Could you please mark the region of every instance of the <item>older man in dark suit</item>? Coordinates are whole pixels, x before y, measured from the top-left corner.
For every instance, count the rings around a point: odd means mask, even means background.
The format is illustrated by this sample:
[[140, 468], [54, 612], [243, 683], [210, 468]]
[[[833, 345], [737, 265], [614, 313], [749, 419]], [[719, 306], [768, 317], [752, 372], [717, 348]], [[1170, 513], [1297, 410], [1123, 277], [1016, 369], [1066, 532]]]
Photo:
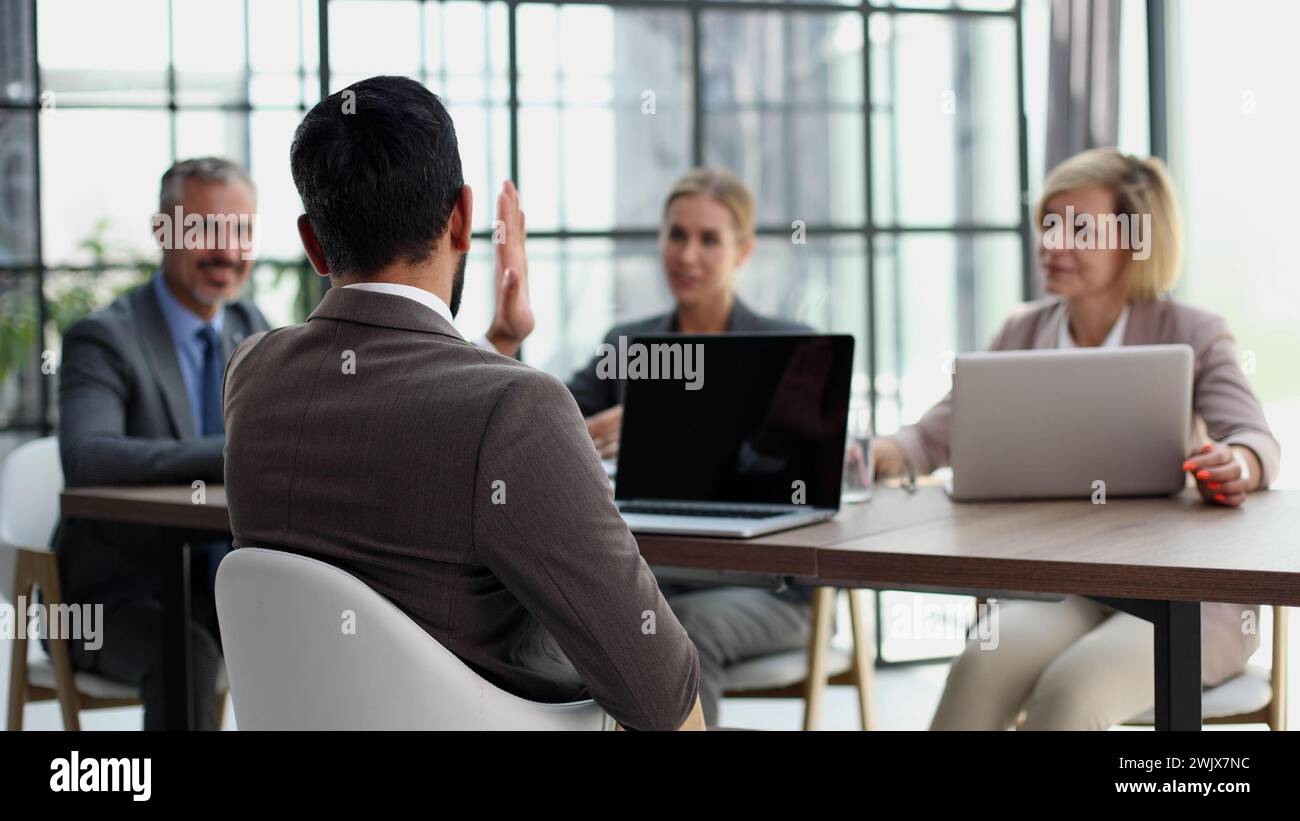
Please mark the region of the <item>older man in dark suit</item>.
[[[238, 297], [251, 274], [255, 187], [244, 168], [224, 159], [204, 158], [177, 162], [164, 174], [154, 226], [163, 261], [152, 280], [75, 324], [64, 337], [60, 387], [60, 450], [67, 484], [71, 487], [102, 484], [221, 482], [224, 440], [220, 389], [225, 362], [242, 339], [269, 326], [257, 308]], [[73, 646], [73, 666], [140, 687], [146, 729], [163, 726], [160, 573], [165, 550], [176, 550], [183, 535], [151, 526], [64, 519], [55, 540], [64, 594], [71, 601], [104, 604], [104, 643], [96, 652]], [[230, 544], [218, 534], [190, 534], [193, 549], [191, 646], [194, 713], [198, 727], [216, 727], [216, 686], [222, 662], [212, 592], [213, 571]]]

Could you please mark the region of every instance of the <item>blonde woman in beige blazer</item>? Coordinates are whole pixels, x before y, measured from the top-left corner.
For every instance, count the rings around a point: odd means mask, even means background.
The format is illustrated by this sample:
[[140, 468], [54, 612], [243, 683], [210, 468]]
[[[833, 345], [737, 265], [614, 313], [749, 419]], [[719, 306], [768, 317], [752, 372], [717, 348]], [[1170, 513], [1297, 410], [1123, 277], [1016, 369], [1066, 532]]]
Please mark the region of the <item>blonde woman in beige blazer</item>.
[[[1048, 298], [1025, 306], [1008, 319], [991, 344], [993, 350], [1186, 343], [1194, 350], [1193, 408], [1198, 422], [1197, 440], [1190, 443], [1183, 469], [1193, 476], [1206, 503], [1236, 507], [1276, 478], [1281, 452], [1240, 366], [1234, 340], [1224, 318], [1167, 298], [1182, 265], [1180, 220], [1172, 186], [1161, 161], [1124, 155], [1112, 149], [1094, 149], [1065, 161], [1049, 174], [1036, 215], [1043, 229], [1039, 258]], [[1000, 641], [993, 651], [972, 640], [952, 668], [931, 729], [1103, 729], [1136, 716], [1152, 706], [1154, 683], [1152, 626], [1147, 622], [1081, 597], [1068, 597], [1063, 603], [1012, 601], [1000, 605]], [[1202, 633], [1203, 684], [1211, 687], [1241, 672], [1259, 643], [1257, 605], [1207, 603], [1203, 606]], [[915, 424], [873, 443], [878, 475], [924, 474], [949, 463], [950, 396], [933, 407]], [[1052, 227], [1078, 225], [1121, 214], [1146, 231], [1129, 235], [1128, 247], [1079, 248], [1088, 242], [1066, 242]], [[1104, 242], [1098, 232], [1092, 245], [1123, 245]]]

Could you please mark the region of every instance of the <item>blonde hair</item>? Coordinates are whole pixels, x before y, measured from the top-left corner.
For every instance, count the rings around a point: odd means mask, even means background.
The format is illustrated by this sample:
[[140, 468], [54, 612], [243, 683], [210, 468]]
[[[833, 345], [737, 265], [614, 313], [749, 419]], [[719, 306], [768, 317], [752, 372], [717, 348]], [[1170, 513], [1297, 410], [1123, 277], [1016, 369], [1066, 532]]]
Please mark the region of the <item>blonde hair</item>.
[[683, 196], [700, 194], [710, 197], [726, 208], [733, 220], [738, 241], [743, 244], [755, 236], [756, 210], [754, 197], [746, 185], [733, 173], [721, 168], [700, 167], [687, 172], [675, 182], [666, 199], [663, 208], [665, 219], [669, 207], [674, 200]]
[[1131, 259], [1122, 275], [1127, 278], [1129, 299], [1134, 301], [1155, 299], [1173, 287], [1181, 271], [1182, 243], [1181, 219], [1173, 185], [1164, 163], [1158, 158], [1127, 155], [1113, 148], [1099, 148], [1085, 151], [1063, 161], [1049, 173], [1036, 209], [1036, 218], [1040, 227], [1045, 224], [1045, 206], [1050, 199], [1064, 192], [1094, 185], [1105, 187], [1114, 193], [1116, 201], [1115, 214], [1150, 215], [1151, 228], [1147, 239], [1150, 255], [1145, 259]]

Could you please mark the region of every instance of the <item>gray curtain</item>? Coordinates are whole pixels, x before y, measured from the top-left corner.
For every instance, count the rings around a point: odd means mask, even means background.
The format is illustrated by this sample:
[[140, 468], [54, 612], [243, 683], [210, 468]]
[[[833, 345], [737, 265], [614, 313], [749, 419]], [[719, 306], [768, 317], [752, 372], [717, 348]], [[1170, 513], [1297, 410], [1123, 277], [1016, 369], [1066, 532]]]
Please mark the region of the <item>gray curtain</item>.
[[1068, 157], [1089, 148], [1116, 145], [1118, 135], [1120, 15], [1120, 0], [1052, 0], [1048, 89], [1046, 166], [1049, 170]]

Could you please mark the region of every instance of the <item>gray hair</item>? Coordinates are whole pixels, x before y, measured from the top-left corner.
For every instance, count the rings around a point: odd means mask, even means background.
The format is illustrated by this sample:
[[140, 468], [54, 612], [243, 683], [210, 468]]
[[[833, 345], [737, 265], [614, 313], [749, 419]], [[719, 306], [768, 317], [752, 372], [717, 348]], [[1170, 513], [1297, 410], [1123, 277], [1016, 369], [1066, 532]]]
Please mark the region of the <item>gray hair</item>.
[[216, 157], [202, 157], [177, 161], [164, 173], [160, 183], [159, 211], [166, 214], [181, 202], [185, 182], [191, 179], [228, 184], [236, 180], [246, 185], [255, 198], [257, 190], [247, 170], [241, 165], [233, 161]]

